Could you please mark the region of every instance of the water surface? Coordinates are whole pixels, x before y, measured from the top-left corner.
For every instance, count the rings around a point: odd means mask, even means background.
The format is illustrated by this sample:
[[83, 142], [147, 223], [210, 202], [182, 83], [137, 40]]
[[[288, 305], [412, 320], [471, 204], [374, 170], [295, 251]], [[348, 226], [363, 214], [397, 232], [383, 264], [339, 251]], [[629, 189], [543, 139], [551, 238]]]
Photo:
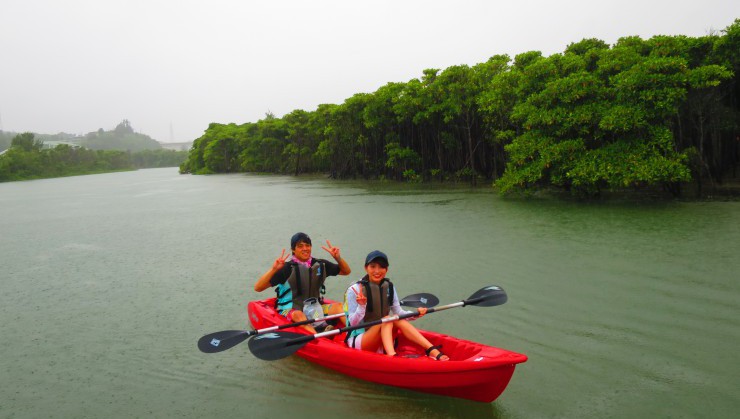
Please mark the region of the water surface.
[[[738, 286], [740, 235], [740, 202], [583, 203], [502, 198], [483, 188], [414, 186], [255, 175], [188, 176], [171, 168], [0, 184], [0, 309], [3, 344], [0, 350], [0, 418], [268, 417], [456, 417], [523, 418], [666, 417], [733, 417], [740, 408], [740, 369], [736, 356], [740, 341], [740, 293]], [[461, 300], [487, 284], [501, 285], [510, 296], [506, 305], [489, 308], [468, 307], [436, 313], [417, 321], [417, 326], [525, 353], [531, 359], [518, 367], [508, 388], [495, 403], [485, 404], [422, 394], [366, 383], [317, 367], [295, 357], [269, 363], [252, 358], [245, 343], [215, 356], [200, 353], [194, 344], [204, 333], [246, 327], [246, 302], [271, 295], [254, 293], [252, 286], [299, 229], [311, 235], [317, 257], [328, 256], [317, 246], [329, 238], [354, 269], [350, 277], [331, 278], [327, 295], [339, 299], [347, 285], [361, 276], [364, 255], [377, 248], [390, 255], [390, 276], [403, 295], [431, 291], [445, 304]]]

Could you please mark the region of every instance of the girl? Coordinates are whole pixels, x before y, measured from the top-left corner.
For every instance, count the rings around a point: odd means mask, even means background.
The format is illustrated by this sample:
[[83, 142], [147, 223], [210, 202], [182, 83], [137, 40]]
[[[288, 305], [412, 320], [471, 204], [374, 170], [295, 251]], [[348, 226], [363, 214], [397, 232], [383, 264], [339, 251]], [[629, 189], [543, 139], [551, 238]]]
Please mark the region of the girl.
[[[391, 281], [385, 276], [389, 265], [387, 256], [383, 252], [376, 250], [367, 255], [365, 263], [366, 276], [348, 288], [345, 295], [345, 310], [347, 314], [347, 319], [350, 325], [374, 321], [388, 316], [392, 310], [394, 315], [409, 313], [400, 307], [398, 296]], [[434, 346], [409, 322], [405, 320], [394, 321], [372, 326], [366, 329], [357, 329], [352, 331], [347, 335], [346, 342], [348, 346], [357, 349], [380, 352], [381, 344], [387, 356], [395, 356], [394, 339], [394, 331], [398, 331], [409, 340], [424, 348], [427, 355], [435, 360], [446, 361], [450, 359], [440, 351], [440, 346]], [[419, 308], [419, 318], [427, 312], [426, 308]]]

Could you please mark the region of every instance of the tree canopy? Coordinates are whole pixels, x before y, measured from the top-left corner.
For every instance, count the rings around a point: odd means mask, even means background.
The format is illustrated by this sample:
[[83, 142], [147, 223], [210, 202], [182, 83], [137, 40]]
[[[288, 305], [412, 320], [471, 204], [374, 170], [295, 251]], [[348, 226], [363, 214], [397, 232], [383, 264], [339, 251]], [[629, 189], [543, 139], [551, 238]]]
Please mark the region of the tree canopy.
[[591, 196], [605, 191], [660, 186], [675, 194], [689, 180], [719, 182], [729, 174], [734, 175], [740, 159], [738, 136], [740, 129], [740, 82], [740, 19], [720, 33], [696, 38], [684, 36], [624, 37], [612, 46], [595, 38], [569, 44], [563, 52], [546, 57], [536, 50], [514, 56], [496, 55], [483, 63], [424, 70], [422, 76], [403, 83], [389, 83], [370, 93], [357, 93], [340, 104], [321, 104], [314, 111], [295, 110], [280, 118], [268, 114], [264, 119], [239, 125], [211, 123], [201, 138], [196, 139], [185, 163], [180, 167], [182, 173], [267, 172], [291, 174], [326, 172], [335, 178], [380, 178], [413, 181], [437, 179], [444, 180], [489, 181], [503, 193], [553, 187]]

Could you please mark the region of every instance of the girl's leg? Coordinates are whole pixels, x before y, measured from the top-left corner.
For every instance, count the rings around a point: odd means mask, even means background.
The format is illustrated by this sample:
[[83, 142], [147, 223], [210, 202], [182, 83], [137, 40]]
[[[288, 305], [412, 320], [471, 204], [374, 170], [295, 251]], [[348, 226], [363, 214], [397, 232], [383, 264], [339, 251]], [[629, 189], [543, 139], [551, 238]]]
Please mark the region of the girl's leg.
[[[395, 322], [396, 326], [406, 338], [410, 340], [420, 346], [425, 350], [433, 346], [411, 323], [405, 320], [400, 320]], [[440, 353], [438, 349], [435, 349], [429, 353], [430, 356], [435, 357]], [[450, 358], [445, 355], [443, 355], [438, 359], [443, 360], [447, 360]]]
[[365, 331], [362, 336], [362, 350], [374, 352], [380, 347], [381, 343], [381, 325], [374, 325]]
[[393, 334], [394, 326], [392, 322], [388, 323], [381, 324], [381, 339], [382, 343], [385, 353], [389, 356], [393, 356], [396, 354], [394, 346], [394, 339]]

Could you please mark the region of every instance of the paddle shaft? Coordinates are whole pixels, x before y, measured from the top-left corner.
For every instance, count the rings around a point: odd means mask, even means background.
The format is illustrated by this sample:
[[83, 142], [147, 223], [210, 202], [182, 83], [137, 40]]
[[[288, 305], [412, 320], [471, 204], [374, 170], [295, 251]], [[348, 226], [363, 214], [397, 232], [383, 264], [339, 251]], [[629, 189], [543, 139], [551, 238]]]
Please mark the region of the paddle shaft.
[[[345, 313], [339, 313], [314, 320], [309, 320], [287, 324], [249, 331], [248, 336], [260, 334], [272, 331], [299, 326], [316, 322], [323, 320], [328, 320], [345, 316]], [[399, 302], [402, 306], [409, 300], [414, 300], [419, 295], [423, 295], [424, 297], [436, 299], [435, 295], [427, 294], [415, 294], [406, 297]], [[445, 306], [434, 309], [435, 308], [428, 308], [427, 313], [455, 307], [463, 302], [459, 302]], [[354, 330], [345, 328], [343, 329], [337, 329], [337, 333], [333, 333], [335, 334], [348, 330]], [[414, 314], [412, 313], [410, 317], [417, 315], [418, 311]]]
[[[301, 344], [318, 338], [331, 336], [358, 329], [371, 327], [375, 325], [396, 321], [419, 315], [419, 311], [415, 309], [415, 311], [399, 315], [395, 315], [369, 322], [358, 324], [354, 326], [349, 326], [342, 328], [297, 338], [292, 340], [286, 344], [287, 346]], [[425, 314], [427, 314], [476, 303], [485, 298], [475, 298], [433, 308], [428, 308]]]
[[[345, 316], [345, 313], [337, 313], [317, 319], [309, 319], [302, 321], [280, 325], [276, 325], [261, 329], [248, 331], [244, 330], [228, 330], [212, 333], [201, 337], [198, 341], [198, 349], [205, 353], [215, 353], [224, 351], [233, 347], [251, 337], [288, 328], [296, 327], [310, 324], [326, 320], [330, 320]], [[413, 307], [433, 307], [440, 302], [435, 295], [426, 293], [421, 293], [408, 296], [401, 300], [401, 304]]]
[[273, 326], [261, 329], [253, 330], [246, 332], [248, 336], [256, 335], [272, 331], [315, 323], [324, 320], [329, 320], [346, 316], [344, 312], [326, 316], [316, 319], [308, 319], [304, 321], [297, 322], [286, 324]]
[[[330, 315], [314, 320], [308, 319], [304, 321], [296, 322], [277, 326], [273, 326], [261, 329], [253, 330], [246, 332], [248, 337], [272, 331], [299, 326], [300, 326], [317, 322], [324, 320], [329, 320], [337, 318], [344, 317], [347, 313], [338, 313], [336, 314]], [[434, 295], [430, 294], [413, 294], [401, 300], [401, 305], [405, 305], [406, 301], [414, 301], [420, 297], [422, 297], [436, 300], [435, 305], [438, 301]]]
[[[385, 321], [380, 321], [386, 319], [383, 319], [373, 322], [355, 326], [332, 330], [333, 331], [319, 333], [314, 336], [321, 337], [328, 336], [364, 327], [369, 327], [373, 325], [401, 319], [418, 315], [418, 311], [401, 315], [406, 317], [392, 318], [398, 316], [394, 316]], [[249, 335], [256, 335], [271, 331], [294, 327], [319, 321], [323, 319], [331, 319], [347, 315], [344, 313], [340, 313], [321, 318], [316, 320], [310, 320], [277, 326], [274, 326], [262, 329], [250, 331]], [[419, 296], [435, 299], [435, 303], [438, 301], [434, 295], [428, 294], [413, 294], [402, 299], [401, 302], [402, 306], [405, 301], [416, 299]], [[451, 308], [463, 303], [459, 302], [437, 308], [428, 308], [427, 313]]]

